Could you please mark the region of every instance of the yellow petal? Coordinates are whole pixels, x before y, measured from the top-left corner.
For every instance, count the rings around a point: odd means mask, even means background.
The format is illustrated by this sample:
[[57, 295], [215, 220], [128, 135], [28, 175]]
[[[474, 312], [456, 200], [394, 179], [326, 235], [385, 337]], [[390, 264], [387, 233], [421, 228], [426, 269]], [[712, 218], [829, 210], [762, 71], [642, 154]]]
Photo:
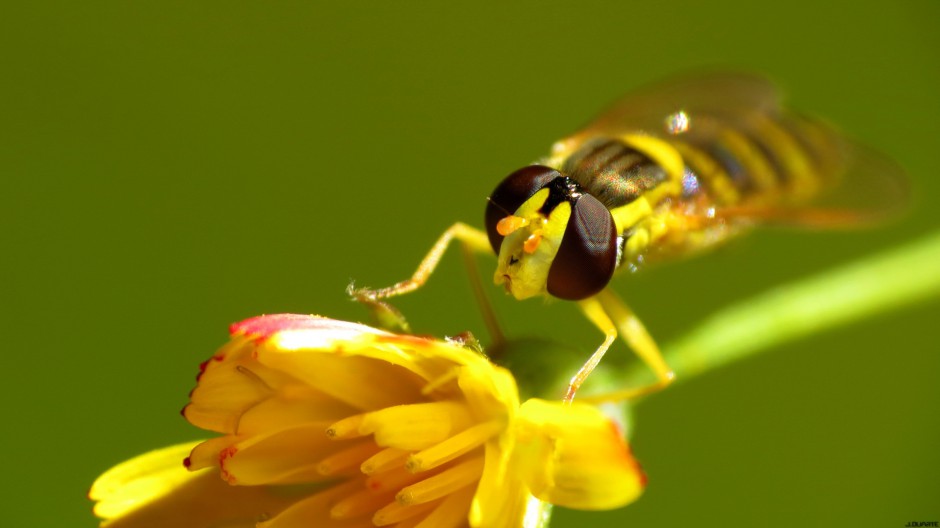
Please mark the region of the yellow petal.
[[330, 423], [359, 412], [352, 407], [309, 387], [300, 385], [283, 388], [274, 396], [263, 401], [244, 412], [238, 421], [237, 432], [245, 435], [280, 429], [289, 426], [309, 422]]
[[199, 444], [194, 447], [189, 455], [185, 460], [186, 467], [193, 471], [210, 467], [218, 467], [219, 461], [219, 454], [242, 439], [234, 434], [210, 439]]
[[362, 462], [360, 469], [364, 474], [369, 475], [389, 470], [395, 467], [403, 467], [409, 455], [409, 451], [396, 448], [386, 448]]
[[475, 410], [478, 417], [488, 417], [499, 416], [509, 418], [519, 405], [518, 392], [515, 380], [509, 371], [485, 362], [468, 365], [460, 370], [458, 384], [464, 397], [469, 404], [470, 408]]
[[372, 523], [376, 526], [386, 526], [403, 522], [417, 517], [432, 511], [440, 502], [432, 502], [417, 504], [404, 505], [397, 502], [393, 502], [378, 510], [372, 517]]
[[183, 409], [183, 414], [191, 423], [205, 429], [222, 433], [234, 433], [239, 419], [243, 412], [272, 394], [273, 390], [270, 386], [260, 381], [256, 371], [244, 371], [245, 360], [228, 361], [217, 356], [204, 365], [198, 379], [198, 386], [190, 393], [190, 403]]
[[530, 495], [517, 470], [509, 466], [511, 454], [509, 450], [495, 442], [486, 443], [483, 472], [471, 505], [469, 516], [470, 525], [475, 528], [517, 528], [521, 526], [526, 513], [526, 504]]
[[475, 425], [432, 446], [409, 456], [406, 463], [406, 468], [412, 472], [427, 471], [459, 457], [477, 448], [504, 430], [506, 425], [502, 422], [496, 420]]
[[425, 381], [408, 369], [391, 365], [382, 361], [360, 356], [350, 356], [331, 351], [315, 350], [287, 350], [276, 347], [277, 341], [258, 346], [258, 361], [266, 366], [288, 372], [311, 387], [360, 410], [374, 410], [402, 403], [412, 403], [422, 401], [421, 388]]
[[97, 502], [94, 513], [104, 518], [116, 517], [167, 492], [174, 487], [183, 483], [193, 477], [184, 469], [183, 461], [198, 442], [189, 442], [155, 450], [119, 464], [101, 475], [93, 484], [89, 492], [89, 498]]
[[466, 487], [447, 497], [419, 523], [415, 524], [415, 528], [458, 528], [466, 525], [467, 512], [468, 512], [474, 493], [473, 487]]
[[310, 528], [314, 526], [322, 527], [349, 526], [330, 519], [329, 512], [333, 504], [343, 496], [356, 491], [362, 487], [362, 480], [353, 480], [334, 486], [302, 499], [286, 508], [281, 512], [268, 520], [257, 524], [257, 528]]
[[571, 508], [592, 510], [617, 508], [632, 502], [641, 494], [645, 485], [645, 476], [630, 451], [616, 425], [593, 406], [575, 403], [571, 405], [532, 399], [521, 406], [515, 427], [517, 443], [514, 452], [514, 462], [523, 475], [534, 496], [544, 501]]
[[429, 478], [403, 488], [396, 496], [396, 501], [403, 505], [426, 503], [444, 497], [479, 480], [483, 467], [483, 456], [467, 460], [445, 470]]
[[457, 432], [467, 428], [472, 422], [465, 403], [443, 401], [408, 405], [399, 405], [366, 414], [358, 431], [363, 434], [374, 434], [376, 443], [380, 446], [411, 450], [424, 449], [440, 442]]
[[211, 526], [223, 526], [237, 528], [251, 528], [260, 517], [275, 514], [298, 499], [297, 495], [270, 488], [254, 487], [233, 487], [226, 484], [215, 470], [192, 472], [183, 467], [182, 460], [195, 445], [187, 443], [153, 451], [124, 462], [103, 474], [94, 484], [88, 496], [96, 501], [95, 514], [107, 520], [102, 524], [110, 528], [141, 528], [145, 527], [204, 528]]
[[224, 477], [229, 483], [243, 485], [286, 484], [308, 482], [320, 482], [326, 478], [318, 471], [318, 464], [323, 458], [348, 446], [338, 444], [329, 439], [325, 432], [327, 423], [306, 423], [292, 427], [257, 435], [232, 445], [220, 453], [220, 466]]
[[320, 460], [317, 464], [317, 469], [320, 474], [327, 476], [343, 475], [361, 473], [360, 468], [364, 461], [377, 454], [381, 449], [373, 442], [366, 440], [347, 447]]

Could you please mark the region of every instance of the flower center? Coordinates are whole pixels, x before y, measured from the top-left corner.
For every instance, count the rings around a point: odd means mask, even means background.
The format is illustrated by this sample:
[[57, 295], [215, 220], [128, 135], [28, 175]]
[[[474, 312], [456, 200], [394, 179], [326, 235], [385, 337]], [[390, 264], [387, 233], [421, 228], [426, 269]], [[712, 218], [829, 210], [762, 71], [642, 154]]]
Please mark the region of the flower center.
[[436, 401], [395, 406], [348, 417], [328, 426], [326, 433], [333, 441], [350, 443], [348, 447], [332, 454], [319, 462], [318, 469], [324, 475], [342, 474], [358, 468], [362, 475], [353, 479], [357, 484], [345, 490], [329, 510], [332, 519], [345, 520], [371, 515], [373, 524], [380, 527], [412, 519], [420, 521], [413, 526], [437, 526], [435, 519], [446, 519], [445, 514], [465, 518], [484, 467], [483, 444], [501, 432], [505, 425], [498, 420], [475, 423], [465, 402]]

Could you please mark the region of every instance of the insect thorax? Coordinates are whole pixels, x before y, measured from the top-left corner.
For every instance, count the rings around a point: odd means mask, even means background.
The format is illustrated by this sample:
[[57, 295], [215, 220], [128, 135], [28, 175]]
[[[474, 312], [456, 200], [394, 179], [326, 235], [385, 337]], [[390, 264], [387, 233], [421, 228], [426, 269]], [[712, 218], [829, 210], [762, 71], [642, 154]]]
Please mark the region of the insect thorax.
[[587, 142], [572, 154], [562, 165], [562, 172], [576, 181], [586, 191], [603, 203], [609, 210], [633, 202], [645, 192], [666, 181], [668, 176], [663, 168], [643, 153], [620, 141], [604, 138], [597, 138]]

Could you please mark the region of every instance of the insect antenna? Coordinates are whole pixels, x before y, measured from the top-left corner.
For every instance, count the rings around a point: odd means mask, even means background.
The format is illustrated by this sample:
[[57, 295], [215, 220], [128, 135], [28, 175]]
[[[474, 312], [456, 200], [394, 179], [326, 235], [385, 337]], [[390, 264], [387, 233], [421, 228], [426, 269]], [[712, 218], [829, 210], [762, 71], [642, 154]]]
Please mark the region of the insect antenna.
[[508, 210], [504, 207], [497, 203], [493, 201], [491, 197], [487, 196], [486, 201], [492, 204], [503, 212], [508, 216], [512, 216], [513, 212]]

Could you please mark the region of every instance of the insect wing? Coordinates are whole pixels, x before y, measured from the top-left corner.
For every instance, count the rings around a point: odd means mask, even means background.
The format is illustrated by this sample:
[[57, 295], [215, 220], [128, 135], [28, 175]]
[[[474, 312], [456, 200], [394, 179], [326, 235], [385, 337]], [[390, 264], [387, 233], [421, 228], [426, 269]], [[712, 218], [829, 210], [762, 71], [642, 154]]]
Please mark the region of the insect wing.
[[[789, 187], [775, 192], [759, 192], [734, 204], [716, 207], [713, 212], [716, 218], [754, 223], [819, 228], [846, 228], [879, 223], [906, 209], [909, 187], [904, 170], [889, 158], [844, 136], [833, 127], [817, 119], [796, 114], [783, 107], [781, 94], [769, 80], [761, 76], [738, 73], [727, 73], [681, 78], [647, 87], [622, 98], [573, 135], [555, 144], [555, 154], [565, 156], [593, 137], [615, 137], [626, 134], [642, 133], [668, 140], [678, 139], [702, 145], [715, 144], [731, 130], [750, 138], [767, 137], [761, 128], [784, 129], [790, 145], [775, 141], [764, 141], [765, 150], [772, 151], [791, 172]], [[805, 158], [806, 170], [800, 170], [797, 158]]]
[[866, 228], [899, 218], [908, 209], [911, 199], [910, 184], [905, 171], [895, 162], [879, 152], [860, 144], [845, 140], [841, 151], [846, 166], [814, 199], [799, 203], [749, 203], [716, 209], [714, 213], [715, 217], [729, 221], [743, 221], [759, 224], [818, 229], [843, 229]]
[[617, 136], [622, 134], [640, 132], [656, 136], [667, 136], [680, 132], [673, 127], [681, 126], [681, 113], [687, 117], [686, 127], [694, 130], [696, 120], [720, 119], [726, 121], [738, 121], [754, 114], [776, 114], [780, 109], [780, 95], [770, 81], [760, 76], [744, 74], [716, 74], [681, 78], [662, 83], [651, 85], [629, 94], [616, 102], [576, 133], [561, 142], [574, 148], [585, 140], [597, 136]]

